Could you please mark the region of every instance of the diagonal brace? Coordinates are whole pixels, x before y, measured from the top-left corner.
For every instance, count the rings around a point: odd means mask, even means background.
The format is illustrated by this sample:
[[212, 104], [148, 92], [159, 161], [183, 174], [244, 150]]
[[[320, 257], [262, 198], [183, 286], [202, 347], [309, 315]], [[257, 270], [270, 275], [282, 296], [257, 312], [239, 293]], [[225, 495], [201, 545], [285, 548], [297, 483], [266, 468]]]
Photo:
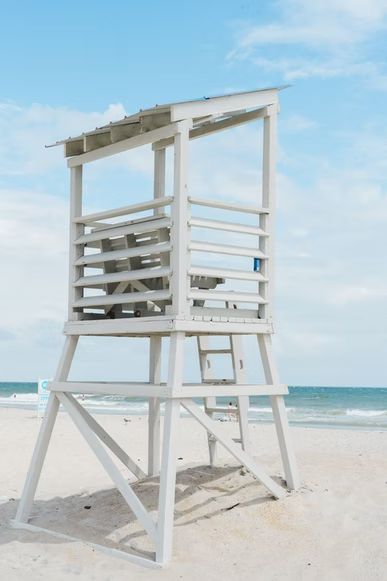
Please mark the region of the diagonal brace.
[[103, 428], [87, 410], [69, 393], [67, 395], [92, 430], [100, 439], [117, 457], [138, 479], [146, 478], [147, 476], [133, 459], [128, 456], [128, 455]]
[[255, 461], [230, 439], [222, 433], [215, 421], [210, 418], [206, 413], [202, 411], [198, 404], [194, 403], [192, 399], [181, 399], [181, 405], [210, 433], [227, 449], [230, 454], [244, 465], [277, 499], [282, 498], [286, 495], [286, 491], [269, 476], [265, 472], [263, 467]]
[[156, 541], [157, 537], [156, 528], [155, 524], [151, 516], [119, 470], [113, 462], [96, 435], [67, 394], [62, 392], [56, 392], [56, 395], [67, 411], [82, 435], [85, 439], [118, 489], [137, 518], [153, 540]]

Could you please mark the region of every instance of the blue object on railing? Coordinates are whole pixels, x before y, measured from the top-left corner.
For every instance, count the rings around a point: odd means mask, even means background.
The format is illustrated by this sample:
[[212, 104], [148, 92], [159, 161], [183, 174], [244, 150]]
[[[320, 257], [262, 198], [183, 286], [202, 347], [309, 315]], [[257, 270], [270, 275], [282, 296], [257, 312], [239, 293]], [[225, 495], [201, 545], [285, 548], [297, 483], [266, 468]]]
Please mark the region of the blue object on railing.
[[260, 270], [260, 262], [261, 262], [259, 258], [254, 258], [254, 263], [253, 268], [255, 272], [256, 270], [256, 272]]

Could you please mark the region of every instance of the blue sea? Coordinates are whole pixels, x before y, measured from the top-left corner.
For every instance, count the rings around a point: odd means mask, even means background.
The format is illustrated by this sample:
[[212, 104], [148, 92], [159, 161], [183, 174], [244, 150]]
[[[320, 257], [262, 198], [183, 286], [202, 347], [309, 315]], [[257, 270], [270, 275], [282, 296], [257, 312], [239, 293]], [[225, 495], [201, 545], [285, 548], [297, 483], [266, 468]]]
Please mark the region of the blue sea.
[[[375, 430], [387, 430], [387, 388], [353, 387], [299, 387], [295, 386], [289, 388], [289, 395], [285, 398], [290, 424], [299, 426]], [[116, 396], [87, 395], [79, 396], [86, 408], [95, 413], [102, 413], [128, 415], [144, 414], [147, 410], [147, 400], [142, 398], [127, 398]], [[37, 408], [37, 383], [3, 382], [0, 386], [0, 407], [13, 407], [33, 410]], [[273, 421], [268, 397], [253, 397], [250, 400], [249, 416], [251, 421], [265, 423]], [[219, 398], [219, 403], [227, 404], [232, 398]]]

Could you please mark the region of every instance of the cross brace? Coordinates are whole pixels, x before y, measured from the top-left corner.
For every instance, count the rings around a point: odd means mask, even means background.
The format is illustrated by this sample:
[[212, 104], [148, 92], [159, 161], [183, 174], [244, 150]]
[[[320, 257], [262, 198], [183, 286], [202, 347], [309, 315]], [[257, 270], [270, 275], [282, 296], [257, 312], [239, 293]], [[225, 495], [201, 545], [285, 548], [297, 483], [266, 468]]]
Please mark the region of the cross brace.
[[[183, 348], [185, 336], [183, 332], [171, 333], [168, 379], [167, 384], [175, 393], [181, 389], [181, 397], [174, 397], [166, 400], [161, 462], [159, 458], [160, 440], [160, 399], [154, 396], [149, 398], [149, 410], [148, 475], [152, 476], [160, 473], [159, 499], [157, 521], [148, 511], [112, 459], [107, 449], [139, 480], [147, 476], [143, 471], [68, 391], [51, 391], [45, 416], [40, 430], [14, 523], [14, 527], [34, 531], [44, 531], [65, 538], [74, 538], [38, 527], [28, 522], [41, 471], [60, 404], [61, 403], [142, 526], [155, 544], [153, 559], [96, 544], [88, 544], [113, 556], [118, 556], [138, 564], [153, 567], [163, 566], [171, 559], [175, 494], [177, 430], [181, 405], [205, 428], [209, 436], [210, 460], [214, 462], [214, 448], [217, 441], [239, 462], [244, 466], [265, 486], [272, 496], [279, 499], [286, 495], [286, 490], [266, 473], [264, 469], [251, 455], [247, 431], [248, 396], [244, 396], [247, 406], [237, 412], [244, 425], [241, 429], [241, 446], [223, 433], [222, 426], [211, 417], [212, 413], [206, 401], [205, 411], [189, 397], [185, 396], [183, 384]], [[296, 489], [299, 485], [295, 461], [289, 437], [289, 432], [283, 398], [282, 394], [270, 396], [288, 490]], [[278, 378], [272, 355], [269, 335], [257, 335], [262, 360], [267, 384], [277, 384]], [[78, 340], [78, 336], [68, 336], [54, 381], [66, 382]], [[161, 338], [155, 336], [151, 338], [150, 361], [150, 382], [160, 384]], [[218, 395], [222, 395], [222, 387], [220, 383]], [[236, 337], [230, 337], [231, 343]], [[231, 351], [236, 346], [231, 344]]]

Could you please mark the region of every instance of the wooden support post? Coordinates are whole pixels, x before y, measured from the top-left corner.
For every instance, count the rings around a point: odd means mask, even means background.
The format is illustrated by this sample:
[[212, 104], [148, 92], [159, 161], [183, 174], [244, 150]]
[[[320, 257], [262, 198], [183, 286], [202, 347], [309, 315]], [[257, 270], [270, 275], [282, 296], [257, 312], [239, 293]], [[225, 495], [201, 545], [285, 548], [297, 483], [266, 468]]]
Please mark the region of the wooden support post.
[[80, 244], [76, 245], [74, 241], [84, 234], [84, 225], [80, 223], [76, 223], [74, 219], [82, 215], [83, 165], [70, 168], [70, 179], [71, 183], [70, 196], [70, 211], [69, 264], [69, 285], [68, 308], [68, 320], [78, 320], [82, 318], [81, 313], [74, 310], [74, 304], [83, 297], [83, 287], [73, 287], [74, 282], [83, 276], [84, 266], [77, 266], [74, 264], [76, 260], [83, 256], [84, 247]]
[[[150, 397], [149, 402], [148, 433], [148, 475], [153, 476], [159, 473], [160, 467], [160, 401], [159, 397]], [[149, 383], [155, 385], [160, 384], [161, 378], [161, 354], [162, 340], [161, 336], [152, 335], [150, 339]]]
[[189, 131], [191, 124], [188, 120], [178, 123], [179, 130], [174, 139], [174, 197], [172, 205], [172, 220], [173, 224], [171, 241], [172, 241], [171, 263], [172, 269], [171, 287], [172, 291], [172, 310], [176, 318], [183, 319], [190, 314], [190, 305], [188, 297], [189, 281], [188, 271], [190, 266], [189, 261], [187, 232], [188, 214], [187, 178]]
[[[180, 410], [180, 399], [167, 399], [165, 407], [164, 428], [159, 497], [159, 513], [157, 530], [156, 555], [156, 561], [165, 565], [170, 560], [172, 551], [176, 472], [176, 448], [178, 433], [177, 434]], [[169, 357], [168, 384], [169, 390], [174, 392], [182, 389], [183, 373], [183, 354], [185, 333], [171, 333]]]
[[[51, 392], [49, 396], [47, 406], [36, 444], [34, 450], [21, 498], [18, 508], [15, 521], [20, 522], [27, 522], [30, 514], [32, 505], [36, 492], [41, 472], [56, 419], [59, 406], [59, 402], [54, 392]], [[55, 377], [55, 381], [66, 381], [78, 341], [78, 336], [69, 336], [66, 339]]]
[[260, 271], [262, 275], [268, 282], [259, 282], [259, 295], [268, 303], [259, 305], [259, 312], [260, 318], [265, 319], [271, 322], [273, 314], [272, 306], [274, 279], [274, 270], [273, 265], [274, 251], [273, 230], [275, 215], [275, 190], [276, 162], [277, 112], [277, 105], [270, 105], [267, 109], [267, 114], [264, 118], [263, 143], [262, 189], [262, 206], [270, 210], [270, 213], [260, 214], [259, 221], [259, 226], [267, 234], [259, 238], [259, 247], [261, 252], [269, 258], [261, 261], [261, 266]]
[[[156, 149], [154, 152], [154, 198], [157, 199], [165, 196], [165, 180], [166, 158], [166, 152], [165, 148], [163, 149]], [[159, 207], [154, 209], [154, 215], [163, 214], [163, 207]]]
[[[294, 490], [298, 489], [300, 485], [296, 461], [292, 445], [288, 422], [284, 400], [282, 395], [272, 395], [270, 399], [273, 412], [274, 421], [278, 439], [286, 483], [289, 489]], [[271, 339], [271, 335], [267, 334], [259, 334], [257, 336], [266, 382], [269, 384], [279, 384], [278, 372], [273, 357]]]

